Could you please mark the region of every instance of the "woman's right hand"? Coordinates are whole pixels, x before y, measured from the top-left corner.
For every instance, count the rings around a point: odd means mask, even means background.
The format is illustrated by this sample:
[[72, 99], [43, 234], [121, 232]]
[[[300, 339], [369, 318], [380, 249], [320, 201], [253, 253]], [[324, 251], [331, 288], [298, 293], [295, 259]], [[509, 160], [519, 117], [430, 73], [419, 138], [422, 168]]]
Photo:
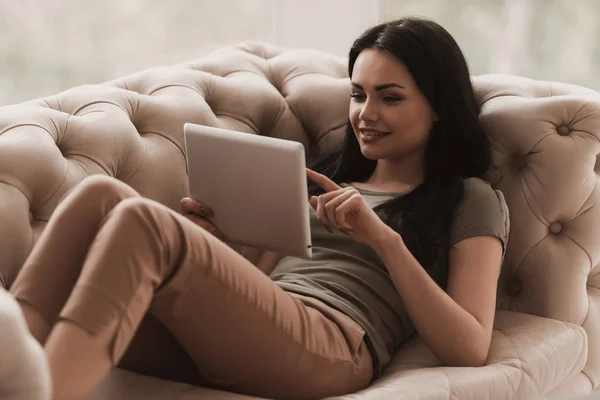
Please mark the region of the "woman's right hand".
[[206, 218], [214, 215], [212, 210], [207, 206], [190, 197], [184, 197], [180, 202], [181, 214], [197, 225], [203, 228], [222, 241], [226, 241], [226, 239], [222, 233]]

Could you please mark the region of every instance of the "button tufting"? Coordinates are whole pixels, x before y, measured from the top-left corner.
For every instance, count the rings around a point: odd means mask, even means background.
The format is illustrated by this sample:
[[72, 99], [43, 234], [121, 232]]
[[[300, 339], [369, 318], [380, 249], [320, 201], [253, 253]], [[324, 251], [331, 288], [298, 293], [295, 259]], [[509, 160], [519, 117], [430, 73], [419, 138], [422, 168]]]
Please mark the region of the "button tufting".
[[570, 131], [570, 129], [566, 126], [559, 126], [557, 129], [558, 133], [563, 136], [569, 135]]
[[519, 172], [523, 171], [526, 168], [528, 164], [527, 156], [518, 155], [514, 155], [512, 159], [511, 163], [516, 171]]
[[557, 234], [561, 232], [562, 230], [562, 224], [559, 222], [553, 222], [549, 227], [550, 232], [554, 233], [552, 234]]
[[520, 294], [522, 289], [520, 281], [516, 278], [512, 278], [507, 281], [506, 287], [506, 291], [509, 296], [516, 296]]

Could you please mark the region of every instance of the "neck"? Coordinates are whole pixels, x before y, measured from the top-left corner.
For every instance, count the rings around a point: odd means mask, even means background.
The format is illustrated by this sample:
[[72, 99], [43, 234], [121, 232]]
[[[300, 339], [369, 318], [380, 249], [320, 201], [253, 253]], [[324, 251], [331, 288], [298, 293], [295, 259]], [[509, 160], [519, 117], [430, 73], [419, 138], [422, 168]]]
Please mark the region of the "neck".
[[377, 165], [372, 176], [368, 179], [368, 183], [374, 186], [385, 187], [397, 187], [401, 189], [416, 187], [424, 181], [424, 173], [422, 163], [410, 158], [392, 160], [382, 159], [378, 160]]

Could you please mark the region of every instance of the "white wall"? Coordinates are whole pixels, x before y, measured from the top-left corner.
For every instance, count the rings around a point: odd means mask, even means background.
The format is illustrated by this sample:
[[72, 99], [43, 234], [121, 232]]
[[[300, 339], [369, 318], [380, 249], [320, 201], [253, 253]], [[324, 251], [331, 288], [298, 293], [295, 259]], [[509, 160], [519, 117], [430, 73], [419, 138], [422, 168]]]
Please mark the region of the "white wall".
[[380, 0], [273, 0], [273, 42], [286, 47], [299, 48], [309, 48], [321, 50], [342, 56], [346, 56], [354, 40], [366, 29], [380, 22]]

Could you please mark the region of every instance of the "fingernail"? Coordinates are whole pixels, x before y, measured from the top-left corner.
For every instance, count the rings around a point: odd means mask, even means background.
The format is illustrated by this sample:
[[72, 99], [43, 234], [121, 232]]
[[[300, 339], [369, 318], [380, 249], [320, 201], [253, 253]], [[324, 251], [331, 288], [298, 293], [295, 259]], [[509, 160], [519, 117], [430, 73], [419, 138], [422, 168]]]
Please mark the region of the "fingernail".
[[209, 217], [213, 215], [212, 211], [211, 210], [206, 208], [207, 207], [200, 206], [199, 209], [200, 213], [204, 215], [205, 216], [209, 216]]

